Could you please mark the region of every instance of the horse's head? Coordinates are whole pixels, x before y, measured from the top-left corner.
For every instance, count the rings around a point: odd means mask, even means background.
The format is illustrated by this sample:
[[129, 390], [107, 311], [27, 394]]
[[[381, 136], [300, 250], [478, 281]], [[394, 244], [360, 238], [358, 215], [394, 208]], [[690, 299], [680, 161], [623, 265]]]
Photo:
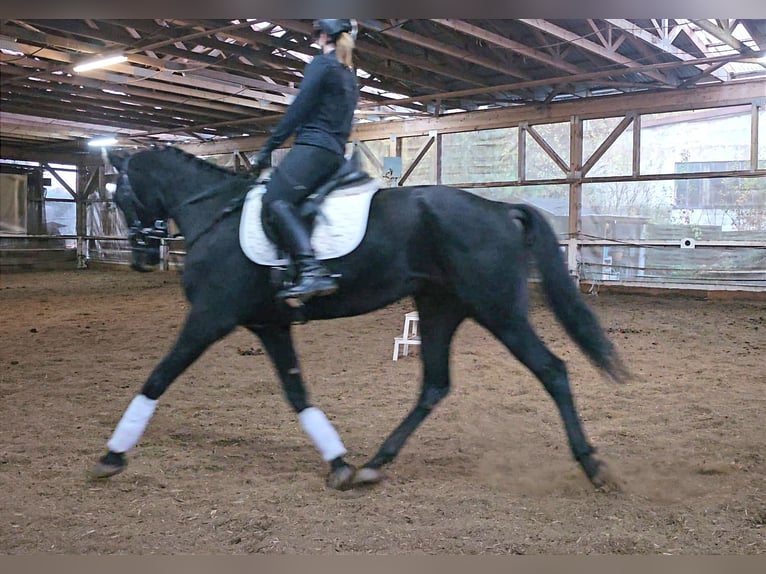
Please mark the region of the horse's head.
[[129, 175], [131, 156], [117, 152], [107, 151], [109, 161], [119, 174], [114, 197], [116, 204], [125, 217], [129, 230], [128, 238], [131, 248], [131, 267], [135, 270], [143, 272], [149, 271], [160, 262], [160, 250], [161, 240], [168, 236], [167, 214], [162, 202], [155, 198], [146, 197], [139, 185], [139, 194], [135, 190]]

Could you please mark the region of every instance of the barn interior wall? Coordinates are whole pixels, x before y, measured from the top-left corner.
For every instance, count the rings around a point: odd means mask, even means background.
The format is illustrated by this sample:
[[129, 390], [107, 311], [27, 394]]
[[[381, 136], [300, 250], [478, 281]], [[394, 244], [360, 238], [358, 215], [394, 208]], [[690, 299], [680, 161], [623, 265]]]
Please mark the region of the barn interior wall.
[[[685, 110], [670, 96], [664, 108], [654, 95], [622, 97], [626, 105], [616, 106], [614, 97], [592, 103], [596, 110], [568, 116], [572, 103], [550, 106], [556, 113], [529, 108], [526, 118], [521, 111], [467, 113], [459, 124], [451, 117], [437, 118], [424, 124], [422, 120], [360, 127], [356, 145], [363, 147], [362, 167], [388, 185], [452, 184], [496, 201], [525, 201], [542, 209], [559, 233], [563, 248], [574, 250], [569, 259], [571, 273], [583, 281], [652, 282], [660, 284], [712, 282], [727, 286], [766, 289], [766, 142], [766, 123], [763, 98], [753, 98], [754, 90], [737, 86], [734, 96], [721, 97], [721, 90], [690, 89]], [[126, 242], [114, 238], [124, 235], [124, 223], [102, 188], [108, 176], [97, 183], [98, 193], [90, 194], [84, 206], [88, 239], [85, 250], [88, 260], [125, 260]], [[216, 143], [187, 150], [234, 169], [245, 169], [259, 148], [259, 139], [247, 138], [247, 142]], [[744, 203], [689, 209], [678, 206], [678, 190], [691, 187], [707, 190], [735, 189]], [[407, 179], [402, 183], [389, 168], [391, 159], [397, 159]], [[694, 247], [681, 250], [681, 241], [692, 239]], [[282, 148], [274, 153], [275, 164], [287, 150]], [[576, 135], [575, 125], [581, 125], [582, 138]], [[578, 145], [583, 159], [576, 158]], [[423, 125], [413, 130], [412, 122]]]
[[[626, 109], [621, 114], [582, 119], [582, 161], [575, 161], [572, 128], [579, 115], [563, 121], [532, 123], [459, 131], [450, 126], [414, 165], [415, 157], [432, 135], [400, 135], [392, 125], [389, 137], [364, 140], [365, 152], [375, 155], [375, 161], [362, 154], [364, 168], [388, 185], [401, 185], [384, 167], [393, 154], [398, 155], [403, 169], [411, 168], [404, 186], [441, 183], [458, 186], [493, 200], [528, 202], [543, 210], [558, 231], [565, 250], [573, 246], [568, 240], [574, 237], [576, 253], [570, 258], [572, 274], [585, 281], [596, 281], [677, 284], [716, 283], [725, 287], [763, 289], [766, 279], [766, 158], [763, 154], [763, 101], [757, 99], [719, 107], [709, 104], [701, 110], [671, 109], [642, 114]], [[678, 202], [683, 190], [696, 187], [711, 196], [718, 194], [722, 201], [713, 200], [690, 209]], [[577, 173], [593, 157], [586, 174]], [[748, 162], [755, 155], [757, 170]], [[571, 201], [576, 184], [579, 197]], [[680, 247], [691, 239], [692, 247]], [[523, 153], [518, 149], [523, 138]]]

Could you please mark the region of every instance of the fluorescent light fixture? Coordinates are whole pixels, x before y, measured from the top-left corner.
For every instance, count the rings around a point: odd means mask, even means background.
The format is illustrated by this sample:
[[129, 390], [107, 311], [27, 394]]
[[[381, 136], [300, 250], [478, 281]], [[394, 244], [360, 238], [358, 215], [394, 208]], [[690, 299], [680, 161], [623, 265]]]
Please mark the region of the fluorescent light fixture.
[[88, 146], [95, 147], [107, 147], [116, 145], [119, 141], [114, 137], [102, 137], [93, 139], [88, 142]]
[[77, 65], [73, 68], [74, 72], [83, 72], [100, 68], [127, 61], [127, 57], [121, 54], [119, 55], [106, 56], [97, 59], [84, 62], [81, 64]]

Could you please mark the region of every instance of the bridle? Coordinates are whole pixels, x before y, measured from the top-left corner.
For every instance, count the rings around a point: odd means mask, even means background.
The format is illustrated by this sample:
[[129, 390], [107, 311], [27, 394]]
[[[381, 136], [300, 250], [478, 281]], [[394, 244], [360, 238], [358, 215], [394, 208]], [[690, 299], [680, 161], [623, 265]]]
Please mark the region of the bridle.
[[[145, 271], [140, 264], [157, 265], [160, 260], [160, 250], [161, 240], [168, 237], [168, 228], [167, 219], [157, 219], [151, 227], [144, 227], [138, 216], [139, 210], [146, 212], [147, 208], [136, 195], [129, 181], [126, 165], [118, 177], [115, 201], [125, 215], [128, 225], [128, 238], [133, 256], [132, 268]], [[188, 252], [196, 241], [211, 229], [225, 217], [241, 208], [245, 200], [245, 195], [232, 199], [217, 216], [195, 235], [185, 238], [185, 247]], [[169, 217], [173, 217], [184, 207], [218, 196], [218, 189], [209, 189], [188, 198], [171, 209], [167, 209]]]
[[[196, 241], [209, 231], [223, 219], [230, 214], [241, 208], [247, 196], [243, 195], [234, 198], [225, 206], [223, 210], [202, 229], [194, 235], [185, 238], [184, 242], [187, 252]], [[214, 189], [201, 192], [187, 199], [180, 203], [170, 211], [177, 212], [185, 206], [191, 205], [210, 198], [218, 197], [218, 190]]]
[[146, 211], [146, 207], [135, 194], [131, 186], [126, 169], [119, 174], [115, 195], [115, 201], [125, 215], [128, 226], [128, 239], [132, 254], [131, 268], [140, 271], [148, 271], [142, 265], [157, 265], [160, 261], [160, 250], [161, 240], [168, 237], [168, 229], [167, 220], [157, 219], [151, 227], [144, 227], [138, 215], [139, 210]]

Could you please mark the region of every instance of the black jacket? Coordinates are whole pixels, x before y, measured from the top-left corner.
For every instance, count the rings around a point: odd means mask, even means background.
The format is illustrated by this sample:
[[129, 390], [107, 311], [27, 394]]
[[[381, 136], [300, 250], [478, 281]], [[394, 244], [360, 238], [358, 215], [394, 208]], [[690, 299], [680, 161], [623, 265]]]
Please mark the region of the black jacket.
[[295, 144], [315, 145], [343, 155], [352, 127], [353, 115], [358, 99], [358, 88], [355, 72], [340, 64], [334, 52], [315, 56], [304, 70], [304, 77], [300, 85], [300, 91], [271, 135], [264, 148], [269, 152], [278, 147], [295, 132]]

